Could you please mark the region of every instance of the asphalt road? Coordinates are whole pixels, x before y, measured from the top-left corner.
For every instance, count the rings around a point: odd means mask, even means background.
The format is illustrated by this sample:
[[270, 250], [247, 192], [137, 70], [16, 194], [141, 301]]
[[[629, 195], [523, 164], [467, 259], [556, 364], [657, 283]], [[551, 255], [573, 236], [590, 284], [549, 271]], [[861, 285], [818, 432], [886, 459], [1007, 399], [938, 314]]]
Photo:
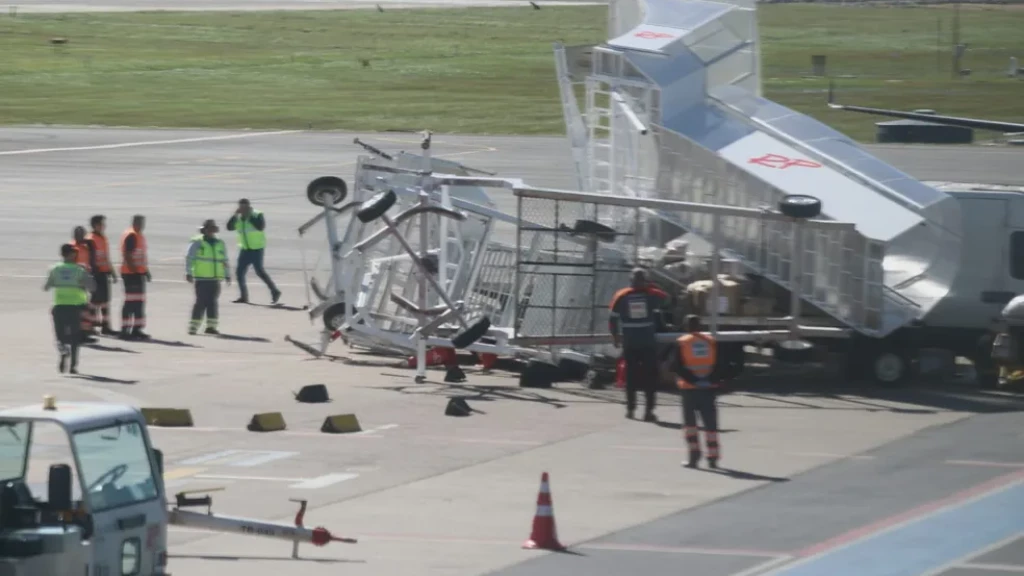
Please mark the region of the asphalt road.
[[[331, 347], [337, 361], [313, 361], [283, 340], [286, 334], [312, 341], [318, 331], [299, 308], [305, 302], [297, 226], [316, 213], [303, 194], [306, 182], [325, 173], [350, 177], [357, 150], [350, 134], [22, 128], [0, 130], [0, 243], [0, 321], [5, 377], [0, 406], [36, 403], [43, 393], [56, 393], [59, 402], [79, 399], [192, 409], [195, 429], [153, 429], [154, 442], [164, 450], [169, 490], [227, 486], [214, 495], [214, 512], [286, 521], [295, 514], [289, 498], [309, 498], [308, 522], [360, 540], [357, 546], [302, 550], [306, 561], [290, 566], [288, 544], [176, 527], [171, 530], [171, 573], [262, 576], [300, 569], [302, 574], [463, 575], [495, 572], [544, 555], [519, 549], [529, 534], [541, 471], [551, 473], [560, 537], [585, 556], [555, 555], [535, 567], [543, 575], [576, 558], [599, 573], [608, 566], [660, 569], [681, 559], [713, 576], [741, 573], [752, 563], [787, 557], [807, 543], [971, 486], [1022, 465], [1019, 412], [977, 416], [931, 440], [912, 437], [904, 447], [871, 452], [920, 431], [964, 420], [972, 414], [1020, 409], [1019, 402], [996, 394], [914, 389], [899, 393], [817, 387], [793, 393], [745, 392], [722, 398], [726, 465], [745, 474], [719, 475], [681, 469], [678, 404], [671, 396], [660, 399], [663, 427], [624, 421], [618, 393], [596, 394], [568, 384], [556, 390], [523, 390], [509, 375], [470, 372], [467, 385], [443, 385], [434, 371], [429, 382], [416, 386], [408, 369], [373, 364], [338, 343]], [[148, 287], [148, 330], [157, 339], [149, 344], [108, 340], [83, 352], [81, 377], [58, 375], [42, 277], [73, 228], [95, 213], [106, 213], [115, 239], [134, 213], [145, 213], [154, 280]], [[220, 338], [185, 335], [192, 291], [184, 281], [183, 253], [188, 239], [204, 218], [227, 219], [243, 195], [268, 214], [268, 269], [285, 294], [282, 307], [267, 307], [268, 291], [249, 274], [254, 306], [233, 305], [234, 286], [223, 290]], [[434, 153], [544, 186], [571, 187], [567, 145], [559, 138], [463, 137], [436, 136]], [[927, 148], [908, 152], [882, 149], [880, 154], [923, 179], [950, 180], [947, 166], [928, 160]], [[969, 148], [960, 151], [976, 172], [1002, 183], [1016, 173], [997, 149]], [[366, 434], [337, 436], [318, 433], [326, 415], [356, 413]], [[282, 411], [288, 430], [258, 435], [244, 430], [253, 413]], [[318, 405], [297, 404], [291, 394], [304, 384], [326, 383], [334, 402]], [[365, 137], [384, 149], [416, 149], [416, 137], [396, 134]], [[443, 416], [445, 403], [460, 395], [478, 412], [462, 420]], [[727, 510], [702, 532], [697, 521], [665, 515], [708, 514], [716, 500]], [[762, 535], [725, 521], [749, 507], [743, 522], [762, 522]], [[764, 525], [765, 519], [784, 512], [793, 519], [792, 531]], [[756, 487], [744, 497], [738, 510], [726, 499]], [[980, 459], [987, 464], [949, 464], [949, 459]], [[713, 553], [688, 557], [690, 544]], [[498, 205], [511, 211], [513, 199], [500, 195]], [[114, 314], [120, 309], [121, 289], [114, 288]], [[888, 497], [876, 478], [893, 481]]]

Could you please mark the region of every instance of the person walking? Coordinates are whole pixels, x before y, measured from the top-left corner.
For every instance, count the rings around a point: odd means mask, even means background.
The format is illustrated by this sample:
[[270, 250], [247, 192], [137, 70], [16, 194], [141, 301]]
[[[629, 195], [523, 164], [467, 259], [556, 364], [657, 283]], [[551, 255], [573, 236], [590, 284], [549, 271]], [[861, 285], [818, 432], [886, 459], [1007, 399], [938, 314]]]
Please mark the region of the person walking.
[[145, 217], [141, 215], [134, 215], [131, 226], [123, 234], [121, 240], [122, 263], [121, 272], [125, 295], [122, 310], [121, 338], [126, 340], [135, 339], [147, 340], [151, 337], [142, 330], [146, 327], [145, 307], [146, 293], [146, 283], [152, 280], [148, 266], [147, 245], [143, 232], [145, 225]]
[[252, 266], [256, 274], [267, 286], [270, 290], [272, 303], [277, 304], [281, 296], [281, 292], [264, 269], [264, 252], [266, 244], [265, 228], [266, 224], [263, 212], [252, 208], [249, 200], [244, 198], [239, 200], [238, 207], [227, 223], [226, 227], [228, 231], [235, 231], [238, 239], [239, 251], [236, 274], [240, 297], [233, 302], [238, 303], [249, 303], [249, 297], [245, 278], [248, 268]]
[[96, 287], [92, 294], [90, 303], [94, 313], [93, 322], [101, 324], [101, 333], [106, 336], [111, 336], [116, 334], [111, 325], [111, 317], [109, 308], [111, 297], [110, 283], [118, 280], [111, 263], [108, 240], [105, 235], [106, 226], [105, 215], [94, 215], [90, 220], [91, 231], [85, 239], [91, 242], [94, 264], [91, 271]]
[[651, 422], [656, 421], [654, 410], [656, 403], [656, 391], [660, 381], [660, 376], [656, 338], [658, 327], [657, 309], [663, 306], [670, 299], [666, 293], [648, 283], [646, 273], [642, 268], [633, 269], [631, 286], [615, 293], [609, 306], [609, 328], [616, 348], [622, 348], [626, 372], [627, 418], [633, 419], [635, 413], [637, 390], [643, 390], [645, 394], [645, 412], [644, 421]]
[[186, 281], [195, 284], [195, 299], [188, 331], [192, 335], [196, 335], [205, 315], [206, 319], [206, 334], [218, 335], [218, 301], [220, 293], [220, 284], [222, 280], [230, 285], [229, 262], [226, 244], [216, 236], [219, 229], [214, 220], [209, 219], [199, 228], [200, 234], [192, 237], [186, 257]]
[[707, 452], [707, 462], [710, 468], [717, 468], [720, 457], [717, 399], [721, 376], [717, 361], [717, 341], [712, 335], [700, 332], [701, 324], [699, 317], [690, 314], [685, 321], [686, 333], [677, 339], [677, 345], [669, 357], [669, 370], [678, 376], [677, 385], [682, 393], [683, 432], [690, 455], [683, 465], [695, 469], [701, 458], [699, 430], [697, 423], [698, 414], [704, 429]]
[[[84, 227], [78, 226], [73, 229], [73, 240], [72, 244], [76, 251], [76, 264], [80, 265], [90, 274], [95, 268], [95, 250], [92, 242], [86, 238], [86, 231]], [[92, 305], [88, 303], [81, 309], [79, 337], [82, 343], [95, 343], [97, 340], [94, 333], [94, 313]]]
[[68, 360], [70, 356], [70, 373], [78, 374], [78, 362], [80, 342], [80, 329], [81, 315], [89, 300], [88, 292], [95, 288], [93, 277], [80, 265], [76, 263], [77, 249], [69, 243], [61, 245], [62, 262], [53, 265], [50, 269], [43, 287], [44, 291], [54, 290], [53, 306], [51, 312], [60, 356], [58, 368], [62, 374], [68, 369]]

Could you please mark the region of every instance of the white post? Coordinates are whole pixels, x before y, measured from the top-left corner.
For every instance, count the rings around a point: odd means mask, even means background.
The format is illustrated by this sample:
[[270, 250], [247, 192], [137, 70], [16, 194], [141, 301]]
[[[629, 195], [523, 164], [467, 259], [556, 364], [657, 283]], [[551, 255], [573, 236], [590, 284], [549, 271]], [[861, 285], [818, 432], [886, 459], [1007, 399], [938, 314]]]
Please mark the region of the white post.
[[794, 219], [792, 227], [793, 238], [792, 243], [792, 251], [790, 275], [790, 289], [791, 293], [790, 308], [790, 320], [789, 325], [792, 337], [797, 338], [799, 331], [799, 318], [801, 310], [801, 299], [803, 278], [802, 273], [804, 256], [803, 249], [804, 224], [802, 220]]
[[[448, 284], [448, 253], [449, 237], [448, 219], [444, 217], [439, 217], [440, 223], [440, 237], [441, 241], [439, 249], [439, 280], [440, 284], [447, 292], [450, 288]], [[442, 185], [441, 190], [441, 203], [444, 208], [448, 209], [452, 209], [449, 185]]]
[[[426, 335], [420, 333], [417, 337], [417, 360], [416, 378], [426, 378]], [[428, 232], [429, 216], [426, 212], [420, 215], [420, 258], [424, 259], [428, 255], [429, 239]], [[428, 282], [425, 271], [412, 265], [412, 269], [419, 273], [418, 299], [417, 303], [421, 310], [425, 310], [428, 306], [427, 294]], [[429, 194], [421, 189], [419, 196], [419, 205], [426, 206], [429, 202]], [[429, 320], [421, 314], [418, 318], [418, 325], [421, 329]]]
[[712, 249], [711, 272], [712, 282], [710, 299], [711, 313], [711, 321], [710, 326], [712, 335], [717, 336], [719, 323], [719, 304], [721, 289], [719, 277], [720, 263], [721, 258], [720, 254], [721, 232], [721, 216], [717, 213], [712, 215], [712, 232], [711, 245]]

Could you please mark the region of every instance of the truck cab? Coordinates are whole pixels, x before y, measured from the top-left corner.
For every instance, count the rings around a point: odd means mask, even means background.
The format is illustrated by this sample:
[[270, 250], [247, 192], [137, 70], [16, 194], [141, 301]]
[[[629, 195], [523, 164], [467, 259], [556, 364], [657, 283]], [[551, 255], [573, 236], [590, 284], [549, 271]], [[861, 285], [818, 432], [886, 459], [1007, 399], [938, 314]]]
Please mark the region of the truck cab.
[[[94, 403], [59, 403], [50, 395], [37, 405], [0, 411], [0, 573], [16, 576], [69, 575], [108, 576], [165, 576], [168, 516], [162, 474], [162, 453], [153, 449], [142, 412], [131, 406]], [[45, 484], [36, 486], [30, 476], [30, 456], [47, 431], [63, 438], [70, 450], [48, 466]]]

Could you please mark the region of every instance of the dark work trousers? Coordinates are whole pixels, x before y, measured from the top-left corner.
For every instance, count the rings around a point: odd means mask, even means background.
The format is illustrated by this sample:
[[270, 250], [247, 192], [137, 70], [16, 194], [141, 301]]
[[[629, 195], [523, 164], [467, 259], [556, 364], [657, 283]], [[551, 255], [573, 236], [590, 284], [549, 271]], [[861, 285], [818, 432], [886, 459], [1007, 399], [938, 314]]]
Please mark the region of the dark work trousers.
[[700, 447], [699, 430], [697, 423], [698, 414], [704, 429], [708, 459], [717, 461], [720, 455], [718, 436], [718, 419], [716, 397], [716, 390], [711, 388], [682, 389], [683, 432], [689, 449], [691, 462], [699, 460], [701, 453]]
[[626, 365], [626, 382], [627, 410], [630, 414], [635, 410], [637, 391], [642, 390], [645, 395], [645, 405], [647, 414], [652, 414], [656, 404], [656, 391], [659, 384], [660, 375], [656, 348], [652, 346], [647, 348], [623, 348], [623, 355]]
[[245, 277], [249, 267], [252, 266], [257, 276], [265, 283], [272, 293], [272, 296], [278, 294], [278, 289], [263, 267], [264, 249], [252, 250], [241, 249], [239, 253], [236, 272], [236, 277], [241, 300], [248, 300], [248, 292]]
[[196, 332], [205, 314], [207, 329], [216, 329], [218, 325], [218, 300], [221, 288], [219, 279], [195, 279], [194, 283], [196, 299], [192, 311], [190, 326], [190, 332]]
[[122, 332], [140, 332], [146, 327], [145, 308], [145, 293], [146, 283], [145, 274], [122, 274], [125, 294], [122, 310]]
[[52, 314], [55, 332], [61, 356], [70, 353], [71, 361], [71, 367], [76, 367], [78, 362], [78, 353], [81, 339], [80, 332], [80, 321], [84, 306], [59, 305], [52, 307]]
[[96, 286], [96, 290], [92, 293], [90, 303], [92, 305], [94, 314], [94, 322], [102, 325], [105, 331], [110, 329], [110, 313], [109, 309], [110, 299], [110, 273], [106, 272], [94, 272], [93, 276]]

